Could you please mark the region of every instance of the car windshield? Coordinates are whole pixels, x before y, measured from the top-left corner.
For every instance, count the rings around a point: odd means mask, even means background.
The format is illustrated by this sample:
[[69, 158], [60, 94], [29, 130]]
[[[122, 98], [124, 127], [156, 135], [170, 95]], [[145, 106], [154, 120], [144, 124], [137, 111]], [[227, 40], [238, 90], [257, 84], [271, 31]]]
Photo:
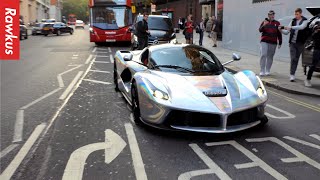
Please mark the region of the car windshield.
[[[164, 17], [159, 17], [149, 16], [148, 19], [148, 29], [151, 30], [163, 30], [167, 31], [173, 28], [172, 23], [170, 18]], [[139, 16], [138, 19], [138, 21], [142, 21], [142, 16]]]
[[114, 29], [115, 30], [132, 24], [132, 14], [130, 10], [128, 8], [124, 7], [96, 7], [92, 8], [92, 25], [95, 27], [106, 30], [110, 29], [110, 30]]
[[220, 62], [214, 54], [208, 50], [204, 48], [197, 46], [193, 45], [189, 45], [184, 47], [176, 47], [164, 48], [152, 51], [150, 59], [151, 63], [155, 69], [159, 69], [163, 71], [169, 71], [171, 72], [185, 70], [184, 72], [190, 73], [196, 75], [203, 75], [218, 74], [223, 73], [224, 69]]

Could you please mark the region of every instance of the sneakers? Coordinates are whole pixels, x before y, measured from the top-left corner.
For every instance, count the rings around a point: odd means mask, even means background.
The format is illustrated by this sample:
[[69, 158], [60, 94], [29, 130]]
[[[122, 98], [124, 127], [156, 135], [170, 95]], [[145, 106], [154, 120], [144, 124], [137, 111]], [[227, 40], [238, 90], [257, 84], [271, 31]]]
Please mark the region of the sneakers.
[[265, 75], [268, 76], [270, 75], [270, 72], [266, 72]]
[[294, 82], [295, 80], [295, 76], [294, 75], [290, 75], [290, 82]]
[[213, 47], [217, 47], [216, 43], [214, 46], [213, 44]]
[[305, 80], [304, 82], [306, 87], [312, 87], [310, 80]]
[[265, 73], [264, 72], [260, 72], [260, 76], [265, 76]]

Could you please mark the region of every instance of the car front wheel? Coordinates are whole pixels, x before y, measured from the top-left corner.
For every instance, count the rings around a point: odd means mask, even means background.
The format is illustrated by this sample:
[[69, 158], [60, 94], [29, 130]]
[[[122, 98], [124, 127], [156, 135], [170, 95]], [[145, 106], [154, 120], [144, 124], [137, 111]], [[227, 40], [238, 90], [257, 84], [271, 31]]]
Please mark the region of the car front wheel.
[[114, 70], [113, 75], [115, 87], [116, 92], [117, 91], [119, 91], [118, 84], [118, 76], [116, 66], [114, 62]]
[[57, 30], [57, 36], [60, 36], [61, 35], [61, 31], [59, 30]]
[[73, 29], [70, 30], [70, 35], [74, 34], [73, 33]]
[[133, 118], [135, 123], [138, 124], [142, 124], [140, 117], [141, 117], [139, 103], [138, 93], [135, 82], [132, 86], [131, 90], [132, 100], [132, 104]]

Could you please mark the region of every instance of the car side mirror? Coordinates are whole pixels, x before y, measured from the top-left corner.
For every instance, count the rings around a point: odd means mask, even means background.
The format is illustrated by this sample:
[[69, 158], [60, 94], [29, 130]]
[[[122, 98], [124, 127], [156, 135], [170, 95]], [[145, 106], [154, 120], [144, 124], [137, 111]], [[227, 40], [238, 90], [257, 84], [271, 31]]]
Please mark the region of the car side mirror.
[[133, 32], [133, 27], [129, 27], [128, 30], [128, 32]]
[[235, 53], [232, 54], [232, 59], [235, 61], [239, 61], [241, 58], [241, 56]]
[[124, 55], [123, 59], [125, 60], [123, 61], [131, 61], [133, 57], [133, 55], [131, 53], [129, 54]]

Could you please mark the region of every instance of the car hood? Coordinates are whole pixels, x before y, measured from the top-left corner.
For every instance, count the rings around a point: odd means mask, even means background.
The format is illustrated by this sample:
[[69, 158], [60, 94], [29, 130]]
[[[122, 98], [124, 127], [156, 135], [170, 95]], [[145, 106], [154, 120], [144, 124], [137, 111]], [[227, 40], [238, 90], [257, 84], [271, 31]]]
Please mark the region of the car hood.
[[154, 40], [170, 40], [172, 36], [173, 32], [173, 30], [166, 31], [164, 30], [154, 30], [150, 29], [149, 31], [150, 33], [149, 40], [153, 41]]
[[170, 105], [176, 108], [183, 109], [195, 110], [204, 112], [205, 111], [209, 112], [230, 113], [256, 106], [265, 102], [267, 99], [261, 100], [258, 96], [256, 90], [256, 83], [252, 83], [252, 80], [244, 72], [240, 72], [234, 75], [226, 71], [220, 75], [212, 76], [185, 76], [177, 74], [155, 71], [151, 73], [154, 75], [150, 80], [150, 82], [160, 82], [165, 86], [170, 97]]

